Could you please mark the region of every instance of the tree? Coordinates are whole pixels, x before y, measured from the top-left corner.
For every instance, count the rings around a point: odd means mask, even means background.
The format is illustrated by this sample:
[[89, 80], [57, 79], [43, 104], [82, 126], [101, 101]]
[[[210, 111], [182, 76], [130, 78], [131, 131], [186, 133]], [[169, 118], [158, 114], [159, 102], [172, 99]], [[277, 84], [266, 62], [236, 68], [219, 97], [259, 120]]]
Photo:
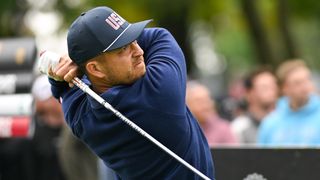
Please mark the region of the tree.
[[28, 9], [27, 3], [26, 0], [15, 1], [11, 0], [9, 1], [1, 1], [0, 6], [0, 17], [1, 21], [0, 26], [0, 37], [12, 37], [17, 36], [21, 34], [25, 34], [29, 35], [32, 33], [28, 31], [24, 25], [23, 21], [24, 16]]
[[290, 31], [290, 25], [288, 1], [286, 0], [279, 0], [278, 3], [278, 18], [279, 30], [283, 41], [284, 47], [284, 51], [283, 53], [284, 59], [296, 58], [300, 57], [300, 54], [296, 46], [297, 46], [294, 40], [293, 39], [292, 33]]
[[[277, 14], [277, 26], [275, 26], [276, 31], [279, 31], [280, 35], [276, 43], [281, 45], [279, 46], [274, 46], [270, 41], [270, 33], [264, 25], [262, 21], [261, 17], [259, 13], [260, 11], [257, 5], [258, 1], [254, 0], [242, 0], [242, 8], [245, 16], [247, 20], [249, 29], [256, 48], [257, 56], [257, 62], [260, 62], [260, 64], [270, 64], [274, 66], [278, 65], [282, 61], [288, 59], [294, 58], [298, 58], [300, 55], [290, 29], [290, 19], [289, 8], [287, 0], [279, 0], [275, 6]], [[277, 48], [281, 47], [281, 51], [277, 51], [273, 47]]]
[[257, 61], [261, 63], [259, 64], [264, 64], [275, 63], [275, 61], [273, 53], [269, 42], [268, 41], [267, 35], [268, 35], [262, 22], [257, 9], [256, 0], [242, 0], [241, 2], [244, 15], [246, 17], [248, 24], [249, 30], [251, 34], [255, 47], [257, 54]]

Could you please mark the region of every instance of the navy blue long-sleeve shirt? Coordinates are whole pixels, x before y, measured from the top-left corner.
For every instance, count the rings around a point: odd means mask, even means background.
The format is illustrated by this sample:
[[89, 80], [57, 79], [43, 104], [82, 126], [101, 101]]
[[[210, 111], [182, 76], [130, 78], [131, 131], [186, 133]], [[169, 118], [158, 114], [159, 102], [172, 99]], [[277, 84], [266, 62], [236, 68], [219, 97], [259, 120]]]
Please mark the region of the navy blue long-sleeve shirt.
[[[214, 180], [214, 170], [212, 158], [208, 144], [196, 120], [190, 112], [185, 103], [186, 79], [186, 68], [184, 55], [176, 41], [167, 30], [160, 28], [146, 28], [138, 39], [138, 43], [143, 50], [146, 66], [146, 74], [131, 85], [124, 85], [112, 87], [100, 95], [108, 102], [123, 114], [159, 141], [207, 176]], [[50, 80], [54, 96], [63, 99], [62, 105], [66, 120], [75, 135], [82, 140], [104, 161], [106, 165], [114, 170], [121, 179], [201, 179], [199, 177], [138, 133], [97, 102], [91, 97], [75, 87], [70, 89], [66, 83]], [[90, 86], [90, 81], [84, 76], [82, 80]]]

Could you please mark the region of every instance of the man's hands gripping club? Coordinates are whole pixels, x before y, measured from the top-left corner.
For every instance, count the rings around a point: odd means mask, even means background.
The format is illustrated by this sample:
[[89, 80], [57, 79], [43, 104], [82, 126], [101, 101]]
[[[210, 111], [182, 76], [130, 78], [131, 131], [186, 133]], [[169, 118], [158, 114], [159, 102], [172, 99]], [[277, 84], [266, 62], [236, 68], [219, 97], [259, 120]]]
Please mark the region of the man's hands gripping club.
[[47, 74], [48, 76], [61, 81], [67, 81], [69, 84], [69, 86], [73, 86], [72, 82], [84, 92], [88, 94], [103, 106], [109, 110], [113, 113], [121, 120], [127, 124], [133, 129], [150, 141], [156, 145], [165, 152], [195, 173], [201, 177], [206, 180], [210, 180], [211, 179], [195, 168], [183, 159], [168, 148], [141, 128], [121, 113], [101, 97], [92, 90], [85, 84], [79, 79], [75, 77], [79, 74], [79, 70], [77, 65], [66, 55], [62, 57], [54, 53], [49, 52], [45, 52], [40, 55], [40, 59], [39, 68], [40, 72]]
[[41, 53], [38, 67], [40, 71], [41, 72], [48, 75], [51, 79], [52, 78], [57, 81], [64, 81], [68, 82], [70, 87], [73, 87], [74, 85], [72, 82], [73, 79], [81, 74], [79, 69], [77, 65], [70, 59], [68, 55], [60, 56], [59, 55], [52, 52], [46, 51], [42, 53]]

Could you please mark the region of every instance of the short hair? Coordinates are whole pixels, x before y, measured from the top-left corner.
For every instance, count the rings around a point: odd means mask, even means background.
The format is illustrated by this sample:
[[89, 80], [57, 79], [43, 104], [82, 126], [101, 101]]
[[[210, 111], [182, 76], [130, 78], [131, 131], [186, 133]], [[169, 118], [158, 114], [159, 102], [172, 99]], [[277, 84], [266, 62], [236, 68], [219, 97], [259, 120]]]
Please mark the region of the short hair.
[[263, 67], [257, 68], [250, 72], [244, 79], [244, 86], [247, 91], [252, 89], [254, 85], [253, 81], [254, 81], [256, 77], [262, 74], [267, 73], [272, 74], [270, 75], [274, 76], [274, 74], [272, 70], [267, 66]]
[[196, 80], [188, 80], [187, 82], [187, 86], [185, 86], [189, 89], [192, 89], [196, 87], [202, 86], [206, 86], [204, 85], [198, 81]]
[[187, 92], [189, 89], [189, 91], [198, 87], [200, 87], [204, 88], [209, 92], [209, 96], [212, 101], [214, 108], [216, 105], [216, 103], [209, 88], [204, 84], [203, 84], [200, 82], [196, 80], [188, 80], [186, 86]]
[[78, 67], [81, 73], [84, 74], [88, 75], [87, 72], [86, 67], [87, 63], [93, 60], [100, 61], [101, 61], [101, 57], [103, 53], [102, 53], [97, 56], [90, 59], [79, 64], [78, 63]]
[[87, 74], [86, 67], [87, 62], [82, 62], [82, 63], [78, 65], [78, 67], [80, 71], [81, 74]]
[[282, 84], [286, 81], [288, 74], [297, 69], [302, 67], [305, 68], [309, 69], [304, 61], [300, 59], [292, 59], [294, 60], [289, 60], [282, 63], [278, 68], [276, 72], [276, 75], [278, 79], [279, 85], [284, 85]]

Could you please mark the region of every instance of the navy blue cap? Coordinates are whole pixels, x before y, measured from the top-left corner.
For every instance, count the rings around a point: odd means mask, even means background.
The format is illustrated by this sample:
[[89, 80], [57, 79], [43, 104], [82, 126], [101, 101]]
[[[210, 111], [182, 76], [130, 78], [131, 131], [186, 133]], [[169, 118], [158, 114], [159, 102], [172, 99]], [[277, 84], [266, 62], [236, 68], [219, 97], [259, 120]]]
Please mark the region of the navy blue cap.
[[119, 48], [132, 42], [137, 39], [142, 32], [145, 27], [151, 20], [143, 21], [131, 24], [125, 20], [114, 11], [107, 7], [97, 7], [81, 14], [72, 24], [69, 29], [68, 36], [67, 34], [68, 51], [70, 58], [78, 65], [101, 54], [101, 53], [113, 50]]

